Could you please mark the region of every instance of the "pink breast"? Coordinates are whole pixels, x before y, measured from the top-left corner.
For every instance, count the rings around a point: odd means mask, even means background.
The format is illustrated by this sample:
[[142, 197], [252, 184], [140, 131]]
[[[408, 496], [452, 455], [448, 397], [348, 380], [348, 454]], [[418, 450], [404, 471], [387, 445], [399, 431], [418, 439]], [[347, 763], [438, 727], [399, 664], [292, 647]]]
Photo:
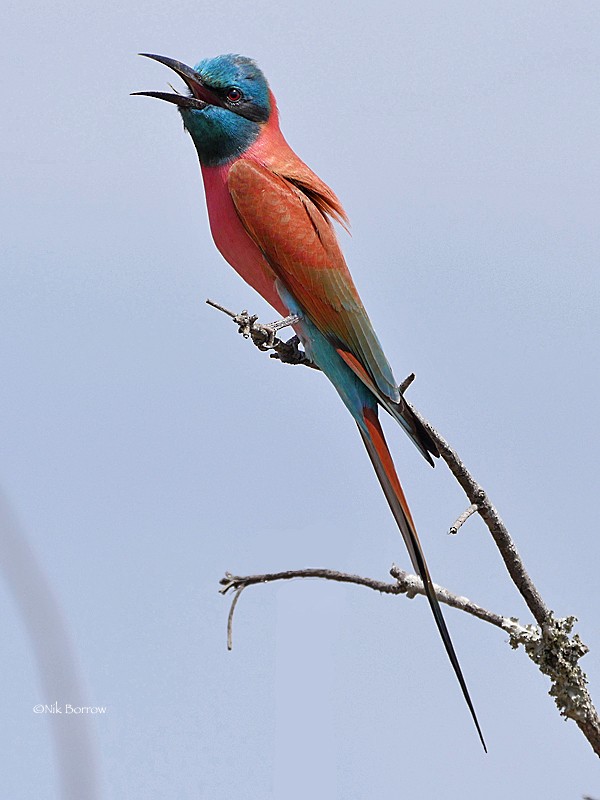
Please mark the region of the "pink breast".
[[246, 232], [237, 214], [227, 186], [228, 164], [221, 167], [202, 167], [211, 232], [216, 246], [222, 255], [243, 279], [280, 313], [284, 316], [288, 313], [275, 288], [275, 277], [259, 249]]

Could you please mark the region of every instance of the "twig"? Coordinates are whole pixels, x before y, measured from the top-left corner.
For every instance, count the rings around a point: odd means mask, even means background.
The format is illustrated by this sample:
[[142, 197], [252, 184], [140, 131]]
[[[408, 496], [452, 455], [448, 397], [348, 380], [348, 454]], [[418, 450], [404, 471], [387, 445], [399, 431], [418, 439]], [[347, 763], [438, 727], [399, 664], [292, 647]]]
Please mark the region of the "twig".
[[473, 514], [478, 510], [478, 504], [473, 503], [459, 516], [453, 525], [449, 528], [449, 534], [455, 535], [462, 526], [469, 518]]
[[231, 317], [232, 319], [236, 317], [236, 313], [213, 301], [208, 298], [205, 303]]
[[[218, 591], [225, 596], [231, 589], [235, 591], [228, 619], [228, 649], [231, 649], [231, 624], [234, 609], [240, 594], [247, 586], [301, 578], [314, 578], [353, 584], [366, 587], [384, 594], [398, 595], [403, 594], [411, 599], [418, 595], [426, 596], [422, 581], [418, 576], [408, 573], [393, 564], [390, 573], [395, 579], [394, 584], [357, 575], [324, 568], [303, 569], [244, 576], [236, 576], [227, 572], [219, 583], [224, 587]], [[504, 617], [487, 610], [466, 598], [453, 593], [443, 587], [434, 584], [434, 589], [439, 601], [449, 606], [466, 612], [507, 632], [512, 636], [530, 636], [533, 631], [532, 626], [521, 626], [515, 618]]]
[[232, 649], [232, 628], [234, 611], [240, 596], [247, 584], [243, 582], [240, 582], [237, 587], [230, 609], [228, 617], [227, 632], [227, 648], [230, 652]]
[[415, 379], [415, 373], [412, 373], [406, 377], [399, 386], [399, 392], [403, 395], [404, 393], [412, 383]]

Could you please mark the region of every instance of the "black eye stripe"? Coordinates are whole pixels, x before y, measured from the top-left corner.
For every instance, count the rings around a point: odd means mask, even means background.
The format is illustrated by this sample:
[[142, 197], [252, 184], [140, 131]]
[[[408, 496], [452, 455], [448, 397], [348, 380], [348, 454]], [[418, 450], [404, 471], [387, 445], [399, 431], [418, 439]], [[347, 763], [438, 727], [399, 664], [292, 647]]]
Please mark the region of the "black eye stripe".
[[[206, 85], [221, 98], [226, 108], [230, 111], [253, 122], [262, 123], [267, 122], [269, 115], [269, 109], [255, 104], [250, 97], [245, 96], [241, 89], [236, 86], [225, 87], [212, 85], [207, 80]], [[232, 91], [239, 93], [233, 97], [229, 97]]]

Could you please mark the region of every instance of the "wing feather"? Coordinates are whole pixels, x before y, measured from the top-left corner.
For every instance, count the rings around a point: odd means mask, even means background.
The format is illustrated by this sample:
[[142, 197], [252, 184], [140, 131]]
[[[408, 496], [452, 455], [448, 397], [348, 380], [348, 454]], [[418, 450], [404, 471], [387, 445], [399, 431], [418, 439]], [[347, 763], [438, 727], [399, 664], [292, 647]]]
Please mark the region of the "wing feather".
[[[391, 369], [359, 296], [339, 246], [335, 232], [323, 209], [331, 205], [331, 198], [323, 198], [316, 189], [308, 192], [297, 177], [290, 180], [249, 159], [240, 159], [229, 169], [228, 186], [238, 214], [247, 232], [258, 246], [276, 274], [320, 331], [332, 341], [336, 347], [351, 354], [362, 366], [383, 396], [395, 403], [399, 401], [399, 392]], [[336, 215], [339, 219], [343, 213], [338, 201]], [[357, 376], [364, 380], [364, 371], [356, 370]]]

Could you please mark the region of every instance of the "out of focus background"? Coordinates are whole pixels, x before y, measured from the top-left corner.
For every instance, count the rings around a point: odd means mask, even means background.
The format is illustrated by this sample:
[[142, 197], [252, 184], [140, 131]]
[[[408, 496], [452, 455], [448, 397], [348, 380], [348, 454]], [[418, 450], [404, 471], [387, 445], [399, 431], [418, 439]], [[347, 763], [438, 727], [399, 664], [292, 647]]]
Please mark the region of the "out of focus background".
[[[389, 598], [355, 587], [312, 581], [249, 588], [237, 606], [233, 653], [225, 651], [228, 604], [216, 591], [226, 569], [240, 574], [320, 565], [384, 579], [391, 563], [410, 564], [351, 419], [322, 375], [272, 362], [237, 335], [227, 318], [203, 304], [207, 296], [237, 310], [248, 308], [267, 322], [275, 316], [223, 261], [211, 242], [196, 154], [174, 108], [129, 92], [168, 89], [170, 70], [134, 55], [143, 50], [194, 63], [206, 56], [235, 51], [257, 58], [278, 98], [284, 132], [293, 147], [339, 194], [352, 220], [352, 238], [341, 235], [350, 267], [399, 380], [416, 371], [410, 398], [454, 445], [497, 505], [546, 601], [557, 615], [575, 614], [591, 653], [581, 662], [600, 703], [600, 595], [598, 588], [598, 277], [600, 5], [592, 2], [383, 2], [370, 3], [176, 2], [41, 3], [20, 0], [2, 6], [2, 193], [0, 484], [13, 516], [14, 547], [4, 547], [0, 593], [2, 653], [2, 798], [62, 800], [53, 735], [59, 715], [32, 712], [37, 704], [101, 706], [106, 712], [59, 723], [78, 725], [97, 761], [89, 789], [101, 800], [362, 798], [408, 796], [458, 798], [576, 798], [600, 795], [598, 761], [575, 725], [559, 719], [544, 678], [501, 632], [454, 610], [445, 613], [491, 752], [484, 756], [424, 599]], [[480, 519], [472, 518], [455, 538], [445, 532], [468, 503], [442, 463], [431, 471], [399, 429], [387, 429], [435, 581], [500, 613], [531, 621]], [[34, 646], [47, 632], [55, 603], [62, 628], [76, 663], [70, 696], [48, 696], [66, 667], [51, 657], [40, 672]]]

